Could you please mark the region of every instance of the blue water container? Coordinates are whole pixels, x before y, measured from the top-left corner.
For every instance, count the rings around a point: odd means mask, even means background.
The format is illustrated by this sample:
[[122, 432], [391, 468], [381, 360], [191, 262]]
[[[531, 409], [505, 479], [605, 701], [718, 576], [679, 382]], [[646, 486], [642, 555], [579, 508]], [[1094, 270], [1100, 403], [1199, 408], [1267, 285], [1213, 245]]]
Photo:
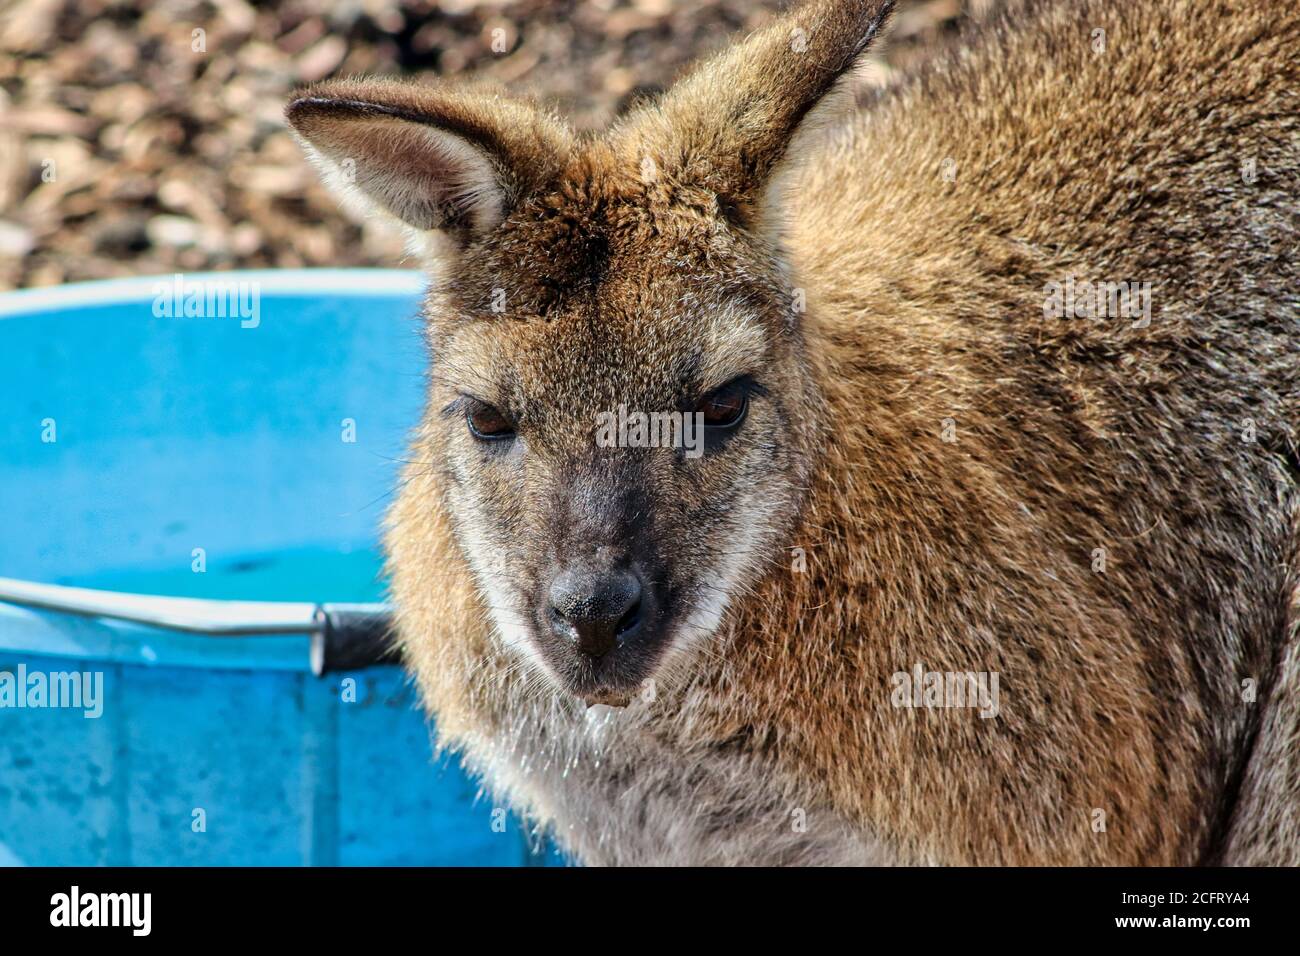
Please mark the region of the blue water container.
[[[416, 313], [424, 287], [419, 273], [387, 270], [300, 270], [174, 276], [91, 283], [0, 295], [0, 577], [9, 580], [11, 601], [0, 600], [0, 863], [12, 865], [529, 864], [543, 859], [519, 824], [485, 798], [450, 754], [436, 758], [409, 679], [393, 664], [321, 660], [322, 634], [269, 623], [265, 634], [238, 627], [206, 633], [192, 621], [165, 627], [59, 597], [122, 596], [131, 607], [170, 606], [161, 597], [199, 599], [194, 611], [232, 618], [246, 608], [292, 617], [323, 605], [372, 607], [386, 597], [376, 539], [409, 431], [421, 413], [425, 354]], [[16, 601], [24, 586], [47, 597]]]

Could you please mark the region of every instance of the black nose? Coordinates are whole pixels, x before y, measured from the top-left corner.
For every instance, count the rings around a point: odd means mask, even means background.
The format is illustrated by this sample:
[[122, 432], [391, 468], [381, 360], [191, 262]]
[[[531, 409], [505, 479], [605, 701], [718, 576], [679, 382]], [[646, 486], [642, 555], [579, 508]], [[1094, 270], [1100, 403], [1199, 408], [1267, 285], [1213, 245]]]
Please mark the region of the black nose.
[[629, 571], [612, 570], [570, 569], [559, 574], [552, 582], [549, 592], [551, 623], [556, 634], [574, 643], [582, 652], [595, 658], [605, 655], [619, 642], [635, 634], [641, 625], [642, 587], [638, 578]]

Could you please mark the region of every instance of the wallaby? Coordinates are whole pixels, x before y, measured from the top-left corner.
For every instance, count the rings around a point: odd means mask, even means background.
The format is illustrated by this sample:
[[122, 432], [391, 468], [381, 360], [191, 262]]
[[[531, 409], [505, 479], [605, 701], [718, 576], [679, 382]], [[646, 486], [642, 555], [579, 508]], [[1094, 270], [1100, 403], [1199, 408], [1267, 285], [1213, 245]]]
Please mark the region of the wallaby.
[[[345, 195], [397, 217], [430, 267], [428, 412], [416, 435], [385, 537], [402, 646], [439, 733], [499, 795], [580, 862], [601, 864], [1097, 864], [1300, 863], [1300, 199], [1300, 6], [1286, 0], [1016, 3], [956, 49], [854, 105], [849, 75], [887, 24], [889, 0], [819, 0], [795, 9], [625, 113], [600, 135], [577, 135], [543, 109], [499, 91], [367, 80], [328, 81], [297, 94], [286, 115], [313, 160]], [[647, 421], [671, 431], [668, 441], [647, 440]]]

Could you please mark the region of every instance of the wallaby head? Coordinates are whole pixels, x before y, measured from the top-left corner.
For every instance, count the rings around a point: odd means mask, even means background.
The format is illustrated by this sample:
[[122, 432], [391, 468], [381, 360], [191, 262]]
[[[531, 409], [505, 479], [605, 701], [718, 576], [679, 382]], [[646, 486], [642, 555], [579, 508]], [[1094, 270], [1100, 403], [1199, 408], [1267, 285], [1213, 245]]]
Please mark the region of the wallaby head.
[[822, 420], [800, 329], [801, 294], [784, 265], [781, 247], [783, 173], [890, 12], [889, 0], [835, 1], [807, 6], [691, 73], [657, 102], [642, 104], [602, 136], [580, 137], [530, 103], [498, 93], [363, 80], [325, 83], [302, 92], [288, 107], [288, 119], [327, 179], [348, 198], [390, 214], [406, 227], [434, 274], [426, 313], [432, 357], [429, 403], [419, 448], [442, 475], [442, 503], [499, 638], [567, 691], [588, 700], [622, 701], [648, 678], [687, 664], [736, 596], [756, 579], [795, 519]]

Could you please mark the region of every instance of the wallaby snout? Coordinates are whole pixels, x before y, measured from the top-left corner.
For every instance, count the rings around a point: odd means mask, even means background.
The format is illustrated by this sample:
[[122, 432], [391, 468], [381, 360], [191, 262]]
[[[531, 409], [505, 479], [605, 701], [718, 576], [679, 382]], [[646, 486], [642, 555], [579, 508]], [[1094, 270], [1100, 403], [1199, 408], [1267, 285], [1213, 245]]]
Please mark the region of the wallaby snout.
[[645, 612], [644, 589], [638, 576], [628, 571], [570, 567], [554, 578], [548, 590], [549, 608], [554, 630], [562, 639], [572, 642], [581, 653], [595, 660], [602, 658], [615, 648], [616, 643], [625, 643], [634, 639], [641, 632]]
[[563, 675], [574, 693], [589, 700], [628, 695], [649, 677], [666, 636], [658, 618], [658, 606], [653, 581], [643, 582], [643, 576], [634, 569], [590, 562], [569, 565], [552, 579], [547, 590], [545, 608], [551, 641], [542, 643], [552, 660], [552, 668]]

